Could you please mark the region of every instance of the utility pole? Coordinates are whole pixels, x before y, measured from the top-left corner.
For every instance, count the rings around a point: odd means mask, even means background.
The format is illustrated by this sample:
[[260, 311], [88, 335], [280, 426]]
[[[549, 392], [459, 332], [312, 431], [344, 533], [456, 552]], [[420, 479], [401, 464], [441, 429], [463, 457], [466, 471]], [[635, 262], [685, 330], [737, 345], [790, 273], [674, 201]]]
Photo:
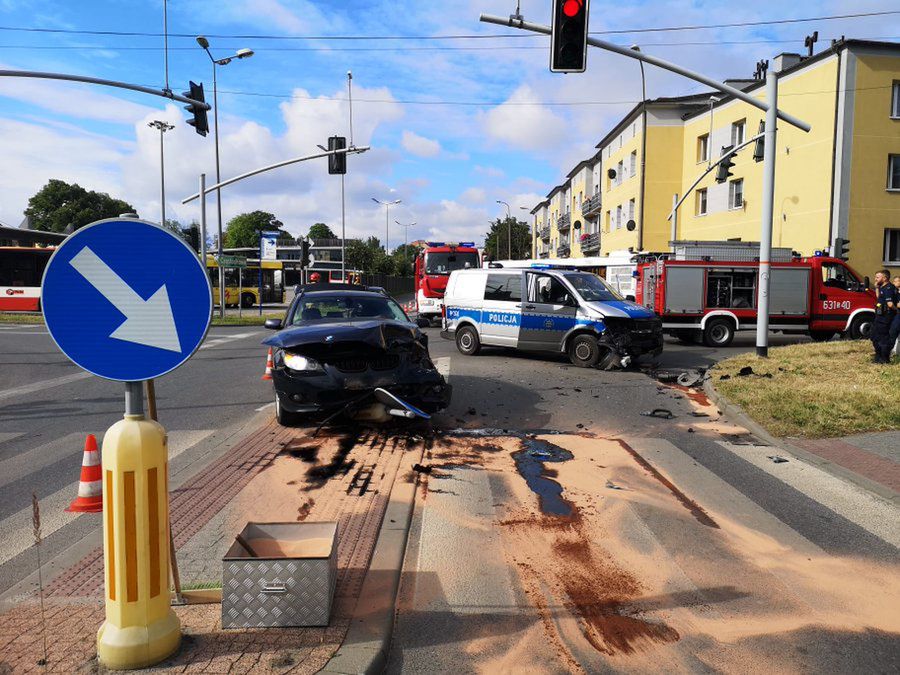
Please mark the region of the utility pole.
[[147, 124], [149, 127], [158, 129], [160, 133], [160, 189], [161, 195], [160, 199], [161, 207], [161, 218], [160, 223], [164, 228], [166, 224], [166, 207], [165, 184], [164, 153], [164, 134], [168, 131], [174, 129], [174, 126], [164, 121], [159, 120], [155, 120]]
[[758, 306], [756, 344], [756, 354], [761, 357], [768, 357], [770, 262], [773, 222], [775, 170], [775, 152], [776, 140], [778, 80], [774, 71], [766, 70], [766, 100], [769, 106], [766, 112], [763, 167], [763, 188], [761, 206], [761, 225], [759, 271]]

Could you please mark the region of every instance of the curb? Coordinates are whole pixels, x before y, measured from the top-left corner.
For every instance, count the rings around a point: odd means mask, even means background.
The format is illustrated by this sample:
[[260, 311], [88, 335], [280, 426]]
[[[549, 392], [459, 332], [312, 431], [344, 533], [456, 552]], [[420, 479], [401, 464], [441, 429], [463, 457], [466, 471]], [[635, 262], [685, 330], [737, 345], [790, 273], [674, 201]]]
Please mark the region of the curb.
[[[387, 665], [394, 624], [396, 603], [418, 484], [418, 476], [413, 483], [395, 483], [382, 522], [368, 571], [364, 580], [349, 628], [341, 646], [320, 672], [333, 675], [375, 674], [384, 672]], [[398, 472], [398, 478], [425, 454], [418, 459], [405, 461]]]
[[774, 437], [764, 428], [750, 417], [742, 407], [729, 401], [726, 397], [717, 391], [713, 385], [711, 379], [706, 379], [703, 383], [703, 391], [712, 402], [727, 416], [773, 447], [778, 447], [795, 458], [832, 474], [893, 503], [900, 503], [900, 495], [889, 488], [866, 478], [848, 469], [792, 444], [786, 439]]

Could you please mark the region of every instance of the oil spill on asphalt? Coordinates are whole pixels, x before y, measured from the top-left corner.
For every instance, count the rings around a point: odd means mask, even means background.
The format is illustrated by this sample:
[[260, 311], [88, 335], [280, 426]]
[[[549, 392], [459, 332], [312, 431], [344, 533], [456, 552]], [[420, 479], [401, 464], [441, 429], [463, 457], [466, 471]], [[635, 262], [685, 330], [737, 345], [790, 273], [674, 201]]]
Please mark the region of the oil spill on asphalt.
[[719, 529], [719, 526], [700, 505], [686, 495], [629, 445], [620, 439], [614, 439], [629, 453], [642, 468], [670, 491], [675, 497], [694, 517], [699, 522], [708, 527]]
[[356, 465], [356, 461], [347, 457], [358, 442], [365, 442], [366, 437], [361, 437], [361, 430], [357, 428], [349, 428], [341, 433], [338, 437], [338, 448], [328, 464], [315, 466], [308, 470], [307, 475], [316, 487], [337, 475], [345, 475]]
[[689, 399], [702, 406], [707, 407], [711, 406], [712, 404], [708, 397], [703, 391], [676, 384], [667, 384], [666, 386], [670, 387], [679, 391], [686, 395]]
[[530, 438], [522, 438], [523, 449], [512, 453], [517, 471], [525, 480], [529, 488], [538, 495], [541, 512], [546, 515], [561, 516], [570, 516], [572, 512], [572, 504], [562, 497], [563, 487], [545, 471], [545, 463], [562, 462], [573, 459], [572, 453], [556, 445], [540, 439]]

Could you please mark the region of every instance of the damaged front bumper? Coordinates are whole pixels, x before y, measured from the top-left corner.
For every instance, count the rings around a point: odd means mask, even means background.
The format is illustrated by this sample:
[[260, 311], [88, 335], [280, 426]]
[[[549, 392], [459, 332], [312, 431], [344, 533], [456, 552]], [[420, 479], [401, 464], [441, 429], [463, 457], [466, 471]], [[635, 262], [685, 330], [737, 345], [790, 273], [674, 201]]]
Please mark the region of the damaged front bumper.
[[628, 319], [608, 318], [604, 319], [605, 328], [599, 338], [599, 342], [609, 348], [611, 353], [621, 360], [624, 367], [637, 357], [648, 354], [654, 356], [658, 355], [662, 352], [664, 343], [661, 319], [655, 317], [646, 319]]

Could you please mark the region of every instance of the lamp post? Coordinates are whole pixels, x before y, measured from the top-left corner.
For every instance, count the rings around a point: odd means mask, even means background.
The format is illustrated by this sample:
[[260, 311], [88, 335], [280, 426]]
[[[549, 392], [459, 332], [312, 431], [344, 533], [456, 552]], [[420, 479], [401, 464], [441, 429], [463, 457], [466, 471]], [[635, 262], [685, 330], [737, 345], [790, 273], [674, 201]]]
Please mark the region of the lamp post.
[[[637, 239], [637, 251], [643, 250], [643, 222], [646, 179], [645, 171], [646, 165], [647, 131], [647, 120], [646, 105], [647, 99], [644, 61], [639, 61], [641, 77], [642, 93], [641, 105], [642, 127], [641, 154], [641, 168], [638, 221], [637, 230], [638, 234]], [[632, 45], [631, 49], [638, 52], [642, 51], [638, 45]]]
[[395, 223], [404, 228], [404, 262], [406, 262], [408, 258], [408, 228], [415, 226], [418, 222], [405, 223], [395, 220]]
[[160, 133], [160, 167], [161, 217], [160, 224], [165, 228], [166, 220], [166, 210], [164, 156], [164, 141], [163, 139], [164, 133], [175, 128], [174, 126], [164, 121], [159, 120], [155, 120], [147, 124], [149, 127], [158, 129]]
[[372, 197], [372, 201], [384, 206], [385, 206], [386, 232], [385, 244], [384, 248], [386, 255], [388, 252], [389, 226], [389, 212], [390, 206], [399, 204], [403, 201], [399, 199], [391, 201], [385, 201]]
[[[198, 36], [196, 40], [198, 44], [207, 54], [213, 66], [213, 89], [214, 135], [216, 174], [216, 183], [221, 183], [218, 123], [217, 84], [217, 66], [226, 66], [234, 59], [244, 59], [253, 56], [253, 50], [246, 48], [239, 49], [236, 53], [228, 57], [216, 59], [211, 54], [208, 40], [203, 36]], [[223, 254], [223, 233], [221, 195], [220, 191], [217, 187], [216, 193], [217, 205], [218, 244], [217, 252], [220, 259]], [[225, 291], [223, 268], [219, 267], [219, 285], [220, 317], [224, 317], [225, 311]]]
[[[512, 261], [511, 240], [511, 219], [510, 206], [507, 202], [500, 200], [496, 200], [496, 203], [500, 204], [505, 206], [507, 211], [507, 218], [508, 240], [508, 259]], [[499, 252], [499, 244], [498, 246], [498, 254]]]
[[[530, 207], [526, 206], [519, 206], [519, 209], [530, 213], [531, 209]], [[537, 234], [536, 229], [536, 223], [534, 228], [535, 232], [535, 237]], [[532, 242], [531, 248], [536, 248]], [[536, 218], [535, 216], [535, 220], [536, 222]]]

